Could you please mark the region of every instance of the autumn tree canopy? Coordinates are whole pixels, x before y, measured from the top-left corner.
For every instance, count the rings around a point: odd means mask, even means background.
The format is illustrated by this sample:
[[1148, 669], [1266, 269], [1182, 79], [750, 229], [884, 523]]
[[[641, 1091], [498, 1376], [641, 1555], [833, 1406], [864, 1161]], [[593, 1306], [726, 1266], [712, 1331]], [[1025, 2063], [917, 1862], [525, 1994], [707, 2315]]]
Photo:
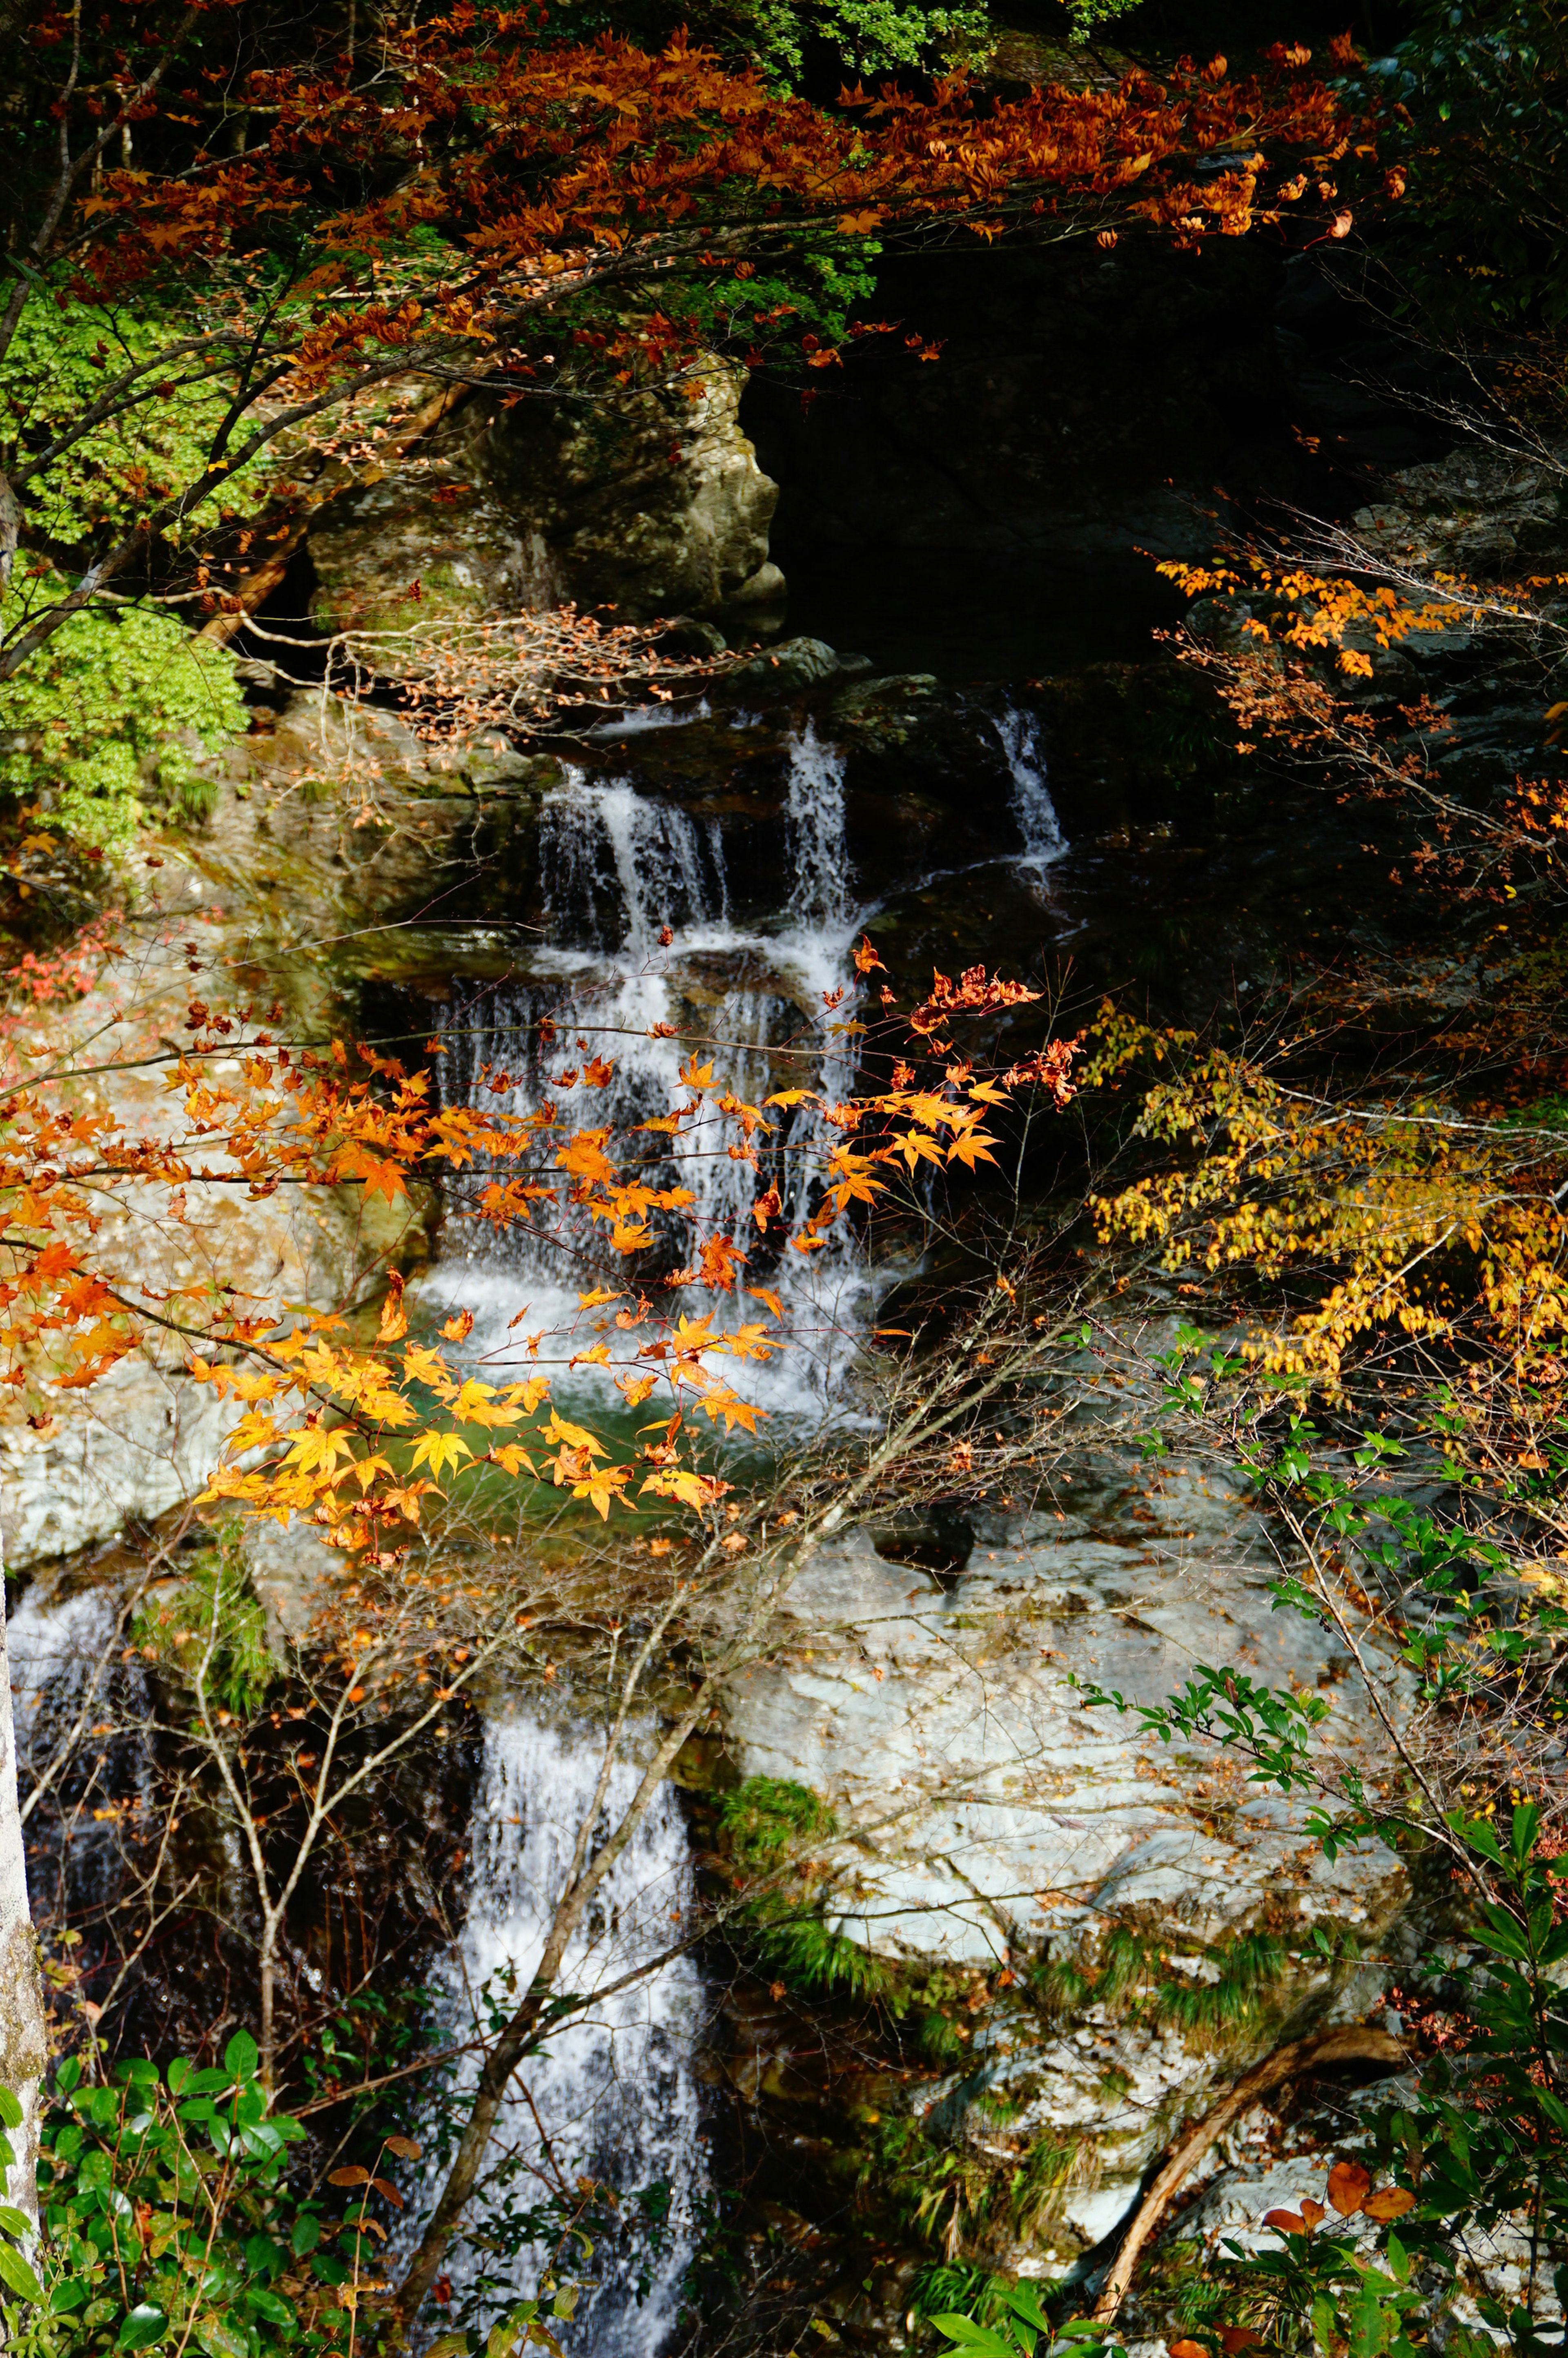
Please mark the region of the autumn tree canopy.
[[237, 39], [224, 9], [135, 10], [122, 1], [94, 19], [50, 6], [24, 18], [21, 46], [38, 121], [7, 193], [15, 281], [0, 319], [5, 488], [0, 494], [0, 557], [8, 579], [0, 678], [11, 677], [73, 616], [107, 599], [150, 595], [198, 616], [242, 609], [248, 582], [270, 583], [311, 510], [405, 450], [469, 386], [502, 402], [659, 380], [697, 351], [821, 371], [877, 323], [851, 316], [887, 241], [1156, 235], [1188, 245], [1317, 212], [1319, 234], [1349, 227], [1337, 181], [1372, 157], [1373, 134], [1321, 77], [1307, 49], [1277, 47], [1254, 72], [1184, 59], [1107, 89], [1044, 88], [1012, 99], [960, 74], [920, 96], [890, 83], [846, 88], [831, 107], [779, 92], [763, 72], [676, 34], [651, 48], [617, 37], [557, 41], [533, 15], [474, 9], [350, 29], [302, 63]]

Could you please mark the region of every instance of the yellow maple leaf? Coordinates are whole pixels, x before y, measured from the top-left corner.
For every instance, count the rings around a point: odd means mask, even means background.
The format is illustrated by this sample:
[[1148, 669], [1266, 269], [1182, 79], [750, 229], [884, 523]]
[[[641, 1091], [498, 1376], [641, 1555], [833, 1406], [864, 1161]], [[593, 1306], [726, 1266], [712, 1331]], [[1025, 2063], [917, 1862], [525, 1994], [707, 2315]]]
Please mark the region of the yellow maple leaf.
[[335, 1469], [339, 1458], [351, 1455], [354, 1445], [353, 1433], [343, 1428], [330, 1428], [312, 1422], [297, 1433], [288, 1454], [287, 1464], [306, 1473], [319, 1472], [330, 1475]]
[[624, 1485], [633, 1469], [627, 1466], [594, 1468], [587, 1479], [573, 1485], [573, 1496], [578, 1498], [588, 1498], [606, 1521], [610, 1506]]
[[723, 1385], [717, 1385], [699, 1400], [698, 1405], [714, 1423], [723, 1417], [727, 1433], [732, 1433], [737, 1423], [754, 1435], [760, 1410], [740, 1398]]
[[564, 1445], [568, 1448], [587, 1451], [600, 1457], [608, 1455], [606, 1448], [594, 1435], [583, 1428], [561, 1419], [553, 1408], [550, 1420], [544, 1432], [544, 1439], [552, 1445]]
[[485, 1427], [505, 1426], [518, 1422], [521, 1412], [515, 1408], [495, 1404], [492, 1387], [473, 1379], [464, 1382], [452, 1405], [452, 1413], [456, 1422], [476, 1423]]
[[242, 1419], [229, 1437], [227, 1446], [235, 1455], [250, 1449], [265, 1445], [276, 1438], [276, 1427], [272, 1417], [253, 1410]]
[[948, 1160], [957, 1159], [972, 1170], [979, 1159], [993, 1163], [995, 1159], [989, 1149], [998, 1141], [994, 1136], [975, 1129], [967, 1129], [951, 1141], [947, 1151]]
[[404, 1360], [408, 1377], [438, 1390], [446, 1380], [447, 1372], [443, 1356], [438, 1351], [408, 1343], [404, 1349]]
[[777, 1341], [768, 1337], [760, 1321], [741, 1325], [725, 1338], [724, 1346], [731, 1355], [741, 1358], [766, 1359], [781, 1347]]
[[692, 1469], [676, 1467], [663, 1470], [646, 1478], [641, 1486], [642, 1492], [675, 1498], [699, 1510], [715, 1502], [732, 1487], [715, 1477], [705, 1476]]
[[438, 1479], [444, 1466], [449, 1465], [455, 1473], [463, 1460], [471, 1458], [473, 1453], [459, 1435], [428, 1430], [416, 1444], [411, 1460], [411, 1470], [426, 1463]]

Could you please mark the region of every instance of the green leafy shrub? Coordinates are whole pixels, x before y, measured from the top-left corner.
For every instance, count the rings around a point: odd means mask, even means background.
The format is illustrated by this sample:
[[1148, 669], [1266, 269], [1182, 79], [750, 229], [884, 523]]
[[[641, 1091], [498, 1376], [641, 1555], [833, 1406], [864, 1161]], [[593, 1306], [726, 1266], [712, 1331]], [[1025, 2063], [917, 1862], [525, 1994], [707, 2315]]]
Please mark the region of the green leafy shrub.
[[[318, 2294], [350, 2278], [354, 2264], [321, 2247], [324, 2203], [295, 2204], [281, 2176], [287, 2148], [306, 2136], [297, 2121], [268, 2111], [254, 2040], [240, 2031], [228, 2043], [222, 2066], [204, 2070], [178, 2059], [167, 2071], [142, 2059], [119, 2066], [109, 2084], [84, 2082], [79, 2059], [63, 2061], [44, 2108], [39, 2166], [39, 2233], [27, 2258], [5, 2246], [5, 2338], [10, 2351], [55, 2358], [98, 2349], [132, 2353], [193, 2342], [211, 2358], [258, 2358], [265, 2350], [287, 2347], [307, 2358], [331, 2340], [291, 2270], [303, 2263]], [[27, 2229], [20, 2213], [7, 2211], [0, 2222], [13, 2237]]]
[[[13, 793], [48, 798], [53, 818], [81, 844], [108, 852], [127, 848], [150, 795], [186, 817], [203, 816], [214, 791], [197, 771], [200, 752], [214, 751], [243, 721], [243, 707], [226, 653], [193, 636], [174, 612], [129, 600], [74, 615], [0, 691], [0, 776]], [[85, 563], [100, 532], [198, 475], [228, 396], [222, 381], [213, 379], [100, 423], [24, 478], [24, 545], [79, 550]], [[103, 392], [106, 379], [155, 358], [197, 323], [156, 313], [140, 319], [40, 297], [28, 304], [0, 366], [0, 463], [8, 471], [73, 423]], [[6, 627], [19, 629], [35, 605], [56, 600], [65, 584], [48, 562], [30, 568], [23, 562], [5, 599]], [[243, 477], [243, 505], [260, 497], [257, 466], [230, 476], [225, 496]]]
[[[19, 453], [66, 445], [24, 479], [27, 536], [70, 546], [82, 546], [103, 524], [118, 526], [130, 508], [157, 502], [200, 475], [215, 429], [225, 416], [230, 387], [223, 374], [206, 372], [200, 384], [183, 383], [180, 362], [168, 362], [172, 384], [148, 384], [149, 397], [78, 434], [77, 424], [103, 395], [107, 381], [122, 377], [213, 324], [197, 312], [176, 313], [153, 308], [144, 315], [52, 297], [46, 290], [28, 302], [0, 364], [0, 447], [9, 471]], [[231, 474], [228, 486], [259, 471], [262, 461]], [[11, 591], [25, 611], [28, 588], [25, 578]]]
[[75, 615], [13, 678], [0, 685], [0, 741], [5, 785], [14, 794], [44, 800], [55, 823], [81, 844], [108, 852], [124, 851], [133, 840], [150, 795], [189, 819], [206, 816], [216, 791], [197, 768], [200, 752], [215, 752], [243, 724], [243, 708], [230, 657], [162, 610], [128, 606]]
[[[397, 2159], [419, 2159], [420, 2146], [400, 2134], [378, 2138], [364, 2148], [372, 2166], [337, 2163], [323, 2180], [306, 2162], [306, 2129], [297, 2118], [269, 2108], [254, 2039], [242, 2030], [229, 2039], [221, 2067], [130, 2060], [100, 2082], [86, 2079], [78, 2057], [62, 2061], [41, 2108], [38, 2234], [22, 2210], [0, 2205], [0, 2313], [11, 2358], [88, 2358], [88, 2353], [204, 2353], [208, 2358], [301, 2358], [355, 2346], [359, 2292], [382, 2276], [384, 2227], [375, 2212], [402, 2199], [384, 2172]], [[577, 2279], [559, 2266], [539, 2297], [519, 2300], [511, 2289], [489, 2339], [490, 2358], [506, 2358], [525, 2343], [559, 2350], [543, 2318], [571, 2316]], [[534, 2207], [524, 2223], [533, 2238], [557, 2241], [585, 2210], [582, 2196]], [[14, 2129], [23, 2117], [14, 2094], [0, 2089], [0, 2119]], [[0, 2161], [15, 2162], [15, 2148], [0, 2136]], [[470, 2345], [458, 2334], [444, 2345], [455, 2353]]]

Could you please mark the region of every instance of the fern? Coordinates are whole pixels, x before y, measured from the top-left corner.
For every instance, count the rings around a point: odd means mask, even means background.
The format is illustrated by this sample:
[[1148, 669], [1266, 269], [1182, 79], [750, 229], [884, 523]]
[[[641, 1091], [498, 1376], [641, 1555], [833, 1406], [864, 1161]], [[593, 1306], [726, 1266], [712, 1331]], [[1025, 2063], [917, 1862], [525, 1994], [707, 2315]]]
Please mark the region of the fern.
[[750, 1941], [759, 1963], [798, 1988], [842, 1994], [858, 2000], [887, 1998], [892, 1993], [897, 1977], [893, 1968], [852, 1940], [830, 1929], [816, 1916], [795, 1916], [781, 1921], [769, 1920], [766, 1902], [752, 1914]]
[[160, 1660], [189, 1686], [201, 1681], [208, 1699], [240, 1722], [254, 1717], [277, 1673], [267, 1642], [264, 1609], [252, 1589], [243, 1548], [243, 1525], [234, 1518], [218, 1528], [212, 1546], [203, 1551], [173, 1594], [157, 1598], [138, 1616], [132, 1635], [144, 1652]]
[[747, 1779], [724, 1799], [719, 1823], [738, 1864], [750, 1873], [766, 1872], [779, 1866], [796, 1842], [830, 1835], [837, 1828], [832, 1811], [810, 1790], [794, 1781], [758, 1776]]

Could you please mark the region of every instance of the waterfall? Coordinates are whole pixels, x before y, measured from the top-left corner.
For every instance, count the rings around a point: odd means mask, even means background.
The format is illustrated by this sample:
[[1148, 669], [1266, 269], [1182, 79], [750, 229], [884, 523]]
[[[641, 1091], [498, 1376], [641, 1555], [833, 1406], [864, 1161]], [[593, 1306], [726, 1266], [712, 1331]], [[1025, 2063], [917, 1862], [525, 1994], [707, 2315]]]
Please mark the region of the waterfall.
[[[567, 1100], [572, 1125], [630, 1131], [679, 1098], [680, 1044], [651, 1034], [668, 1022], [712, 1033], [717, 1078], [754, 1105], [785, 1081], [803, 1081], [836, 1101], [853, 1087], [853, 1055], [829, 1038], [815, 1068], [794, 1060], [782, 1073], [769, 1053], [773, 1043], [798, 1038], [822, 1009], [820, 994], [854, 981], [847, 955], [853, 934], [842, 756], [807, 727], [790, 737], [784, 817], [790, 894], [776, 932], [734, 923], [721, 829], [622, 776], [593, 777], [572, 766], [540, 807], [540, 882], [551, 940], [530, 958], [530, 978], [482, 987], [436, 1014], [441, 1099], [524, 1114], [549, 1097], [561, 1106], [560, 1069], [582, 1065], [578, 1033], [615, 1066], [609, 1086]], [[675, 1141], [647, 1174], [651, 1184], [689, 1188], [696, 1233], [731, 1235], [750, 1255], [743, 1279], [766, 1285], [784, 1301], [790, 1349], [745, 1371], [747, 1395], [765, 1406], [820, 1414], [861, 1307], [866, 1281], [854, 1243], [842, 1236], [811, 1257], [782, 1251], [752, 1219], [753, 1202], [775, 1183], [790, 1227], [807, 1217], [831, 1142], [819, 1109], [808, 1104], [770, 1114], [776, 1126], [753, 1165], [714, 1151], [714, 1130]], [[550, 1228], [519, 1224], [502, 1235], [460, 1217], [449, 1220], [431, 1293], [475, 1313], [474, 1349], [496, 1351], [514, 1325], [594, 1340], [578, 1296], [628, 1275], [589, 1216], [570, 1209]], [[637, 1268], [652, 1282], [690, 1257], [686, 1223], [654, 1214], [654, 1244]], [[756, 1301], [741, 1293], [699, 1298], [717, 1324], [760, 1315]], [[610, 1379], [595, 1368], [577, 1370], [573, 1381], [598, 1391]], [[557, 1027], [554, 1043], [541, 1044], [540, 1023], [548, 1015]], [[837, 1014], [853, 1014], [852, 990]]]
[[690, 929], [726, 917], [728, 900], [720, 839], [710, 830], [705, 842], [695, 823], [679, 806], [642, 795], [623, 779], [589, 784], [581, 771], [568, 766], [563, 785], [546, 798], [540, 814], [540, 854], [546, 910], [558, 943], [568, 931], [584, 931], [589, 940], [572, 946], [594, 951], [622, 949], [642, 961], [653, 950], [662, 927]]
[[[689, 1957], [678, 1957], [586, 2008], [551, 2034], [516, 2076], [492, 2136], [486, 2174], [522, 2211], [584, 2175], [612, 2186], [634, 2218], [633, 2196], [662, 2188], [669, 2197], [664, 2233], [653, 2250], [595, 2244], [594, 2284], [560, 2335], [574, 2358], [657, 2358], [677, 2323], [682, 2280], [697, 2242], [695, 2207], [708, 2187], [699, 2089], [693, 2061], [704, 1997], [700, 1974]], [[487, 1725], [481, 1791], [475, 1809], [467, 1915], [456, 1952], [438, 1978], [438, 2044], [464, 2040], [485, 2022], [487, 1991], [503, 2005], [533, 1974], [602, 1759], [603, 1734], [584, 1722], [545, 1723], [511, 1711]], [[587, 1998], [677, 1941], [692, 1892], [687, 1836], [675, 1789], [664, 1785], [566, 1952], [561, 1988]], [[515, 2295], [533, 2292], [550, 2255], [543, 2249], [464, 2256], [450, 2270], [456, 2299], [474, 2291], [480, 2268]], [[613, 1770], [600, 1836], [610, 1831], [637, 1789], [643, 1762], [624, 1755]], [[432, 2158], [398, 2242], [410, 2249], [438, 2190], [442, 2170]], [[445, 2121], [477, 2075], [477, 2059], [464, 2059], [455, 2088], [434, 2101]], [[427, 2148], [440, 2140], [434, 2112], [426, 2132]]]
[[1039, 747], [1037, 717], [1010, 706], [992, 724], [1000, 740], [1013, 784], [1012, 808], [1024, 842], [1022, 864], [1033, 869], [1042, 882], [1044, 869], [1067, 849], [1045, 778], [1044, 755]]
[[[126, 1871], [117, 1823], [81, 1805], [92, 1790], [109, 1799], [156, 1799], [151, 1760], [135, 1725], [148, 1714], [149, 1697], [142, 1672], [121, 1662], [120, 1596], [110, 1589], [84, 1587], [65, 1595], [45, 1577], [33, 1581], [6, 1624], [20, 1799], [25, 1801], [34, 1780], [50, 1768], [62, 1744], [70, 1747], [57, 1781], [27, 1823], [29, 1886], [37, 1921], [56, 1911], [75, 1921], [104, 1910], [120, 1895]], [[116, 1721], [120, 1730], [101, 1744], [83, 1740], [81, 1722]]]
[[844, 756], [817, 739], [814, 723], [808, 721], [804, 731], [792, 739], [785, 815], [786, 859], [791, 895], [788, 925], [782, 937], [819, 988], [819, 968], [835, 983], [840, 975], [851, 928], [852, 911], [844, 795]]

